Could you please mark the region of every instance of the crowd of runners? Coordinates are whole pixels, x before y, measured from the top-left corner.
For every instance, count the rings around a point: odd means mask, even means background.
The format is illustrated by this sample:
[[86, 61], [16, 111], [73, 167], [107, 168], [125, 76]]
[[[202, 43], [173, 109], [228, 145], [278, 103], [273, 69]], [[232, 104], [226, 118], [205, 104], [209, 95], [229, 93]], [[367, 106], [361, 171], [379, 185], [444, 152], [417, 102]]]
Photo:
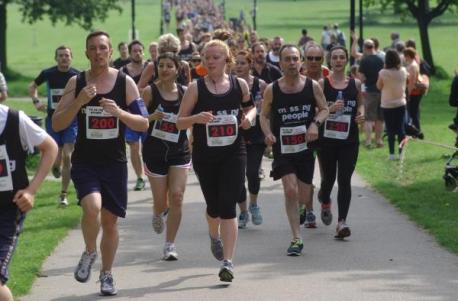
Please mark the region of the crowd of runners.
[[[351, 179], [358, 157], [360, 128], [364, 133], [366, 148], [384, 147], [383, 134], [387, 135], [389, 160], [396, 160], [403, 148], [396, 149], [395, 138], [401, 143], [408, 130], [421, 139], [420, 102], [428, 87], [429, 65], [419, 57], [413, 40], [401, 41], [398, 34], [392, 33], [393, 44], [382, 51], [376, 38], [364, 39], [362, 50], [358, 50], [356, 34], [352, 34], [353, 43], [347, 51], [345, 36], [336, 24], [324, 28], [320, 39], [314, 40], [304, 28], [298, 44], [287, 44], [281, 36], [261, 38], [245, 25], [244, 14], [228, 23], [224, 23], [222, 7], [209, 0], [165, 1], [163, 9], [169, 16], [175, 10], [177, 24], [176, 35], [169, 33], [148, 44], [136, 40], [116, 44], [120, 57], [113, 61], [113, 42], [107, 32], [95, 31], [86, 36], [86, 54], [91, 67], [81, 72], [71, 67], [72, 52], [69, 46], [59, 46], [53, 54], [57, 65], [43, 71], [29, 84], [29, 93], [37, 110], [46, 112], [46, 133], [24, 115], [0, 105], [0, 183], [2, 234], [0, 244], [0, 300], [13, 300], [7, 287], [8, 267], [26, 213], [33, 205], [33, 195], [49, 170], [63, 181], [57, 202], [62, 206], [69, 205], [67, 193], [71, 178], [76, 189], [78, 202], [82, 209], [81, 227], [84, 240], [83, 252], [74, 273], [76, 281], [87, 282], [98, 254], [97, 237], [101, 231], [100, 251], [102, 262], [100, 278], [102, 295], [115, 295], [117, 291], [113, 279], [112, 270], [119, 239], [116, 219], [127, 214], [127, 160], [125, 143], [129, 145], [131, 162], [137, 178], [133, 190], [143, 190], [148, 178], [153, 198], [152, 229], [159, 234], [165, 231], [163, 260], [178, 260], [175, 241], [180, 224], [188, 173], [191, 167], [197, 175], [205, 201], [211, 254], [221, 263], [218, 274], [221, 281], [231, 282], [234, 277], [233, 259], [239, 229], [245, 229], [250, 222], [259, 227], [264, 221], [258, 197], [265, 171], [260, 167], [264, 156], [273, 158], [270, 176], [282, 182], [286, 213], [292, 235], [285, 252], [290, 256], [300, 256], [304, 245], [300, 230], [301, 223], [307, 228], [318, 227], [312, 199], [316, 189], [320, 206], [320, 218], [325, 226], [333, 223], [332, 205], [338, 206], [335, 237], [341, 239], [352, 235], [347, 219], [351, 201]], [[35, 177], [28, 183], [24, 168], [25, 154], [37, 145], [42, 155]], [[47, 82], [47, 101], [41, 101], [36, 88]], [[316, 188], [313, 184], [316, 157], [321, 179]], [[6, 84], [0, 76], [0, 101], [6, 98]], [[337, 200], [331, 201], [331, 192], [337, 179]], [[350, 57], [356, 62], [349, 69]], [[149, 58], [144, 57], [147, 47]]]

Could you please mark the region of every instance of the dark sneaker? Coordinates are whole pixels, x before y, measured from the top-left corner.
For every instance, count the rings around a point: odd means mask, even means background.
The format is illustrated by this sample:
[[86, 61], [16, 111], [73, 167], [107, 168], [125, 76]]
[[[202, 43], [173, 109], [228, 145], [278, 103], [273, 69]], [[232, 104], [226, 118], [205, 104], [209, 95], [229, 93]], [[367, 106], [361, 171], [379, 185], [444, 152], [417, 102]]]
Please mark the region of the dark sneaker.
[[222, 261], [224, 259], [223, 246], [222, 240], [219, 238], [212, 238], [210, 235], [211, 245], [211, 251], [213, 255], [218, 261]]
[[249, 210], [252, 216], [252, 223], [255, 225], [261, 225], [263, 221], [263, 218], [261, 212], [260, 207], [255, 204], [253, 204], [249, 206]]
[[289, 247], [287, 250], [287, 255], [290, 256], [300, 256], [302, 253], [303, 246], [303, 242], [302, 239], [297, 239], [299, 238], [292, 240]]
[[345, 222], [346, 221], [341, 221], [337, 223], [336, 232], [335, 238], [340, 239], [345, 239], [343, 238], [348, 237], [351, 235], [351, 231], [349, 227]]
[[313, 210], [309, 211], [306, 211], [305, 217], [305, 221], [304, 224], [305, 228], [316, 228], [316, 217], [313, 211]]
[[324, 225], [330, 225], [332, 222], [333, 214], [332, 216], [331, 207], [331, 203], [321, 203], [321, 219]]
[[59, 167], [53, 167], [52, 169], [52, 173], [55, 178], [60, 178], [61, 176], [61, 171]]
[[300, 221], [300, 225], [303, 225], [305, 221], [306, 217], [306, 212], [305, 207], [300, 207], [299, 209]]
[[105, 272], [101, 272], [99, 277], [100, 285], [100, 291], [101, 295], [106, 296], [112, 296], [117, 294], [117, 290], [115, 287], [113, 277], [111, 273], [106, 271]]
[[230, 260], [224, 260], [219, 272], [219, 275], [220, 281], [225, 282], [232, 282], [232, 281], [234, 277], [233, 269], [234, 271], [234, 266]]
[[246, 211], [244, 211], [240, 213], [238, 220], [238, 228], [241, 229], [245, 229], [249, 220], [249, 213]]
[[164, 247], [163, 253], [164, 255], [163, 259], [166, 261], [173, 261], [178, 260], [178, 255], [176, 249], [175, 244], [171, 243], [166, 243]]
[[97, 253], [95, 251], [91, 253], [89, 253], [85, 251], [86, 252], [83, 252], [79, 262], [74, 272], [74, 276], [75, 278], [78, 282], [82, 282], [84, 283], [88, 281], [90, 277], [92, 265], [93, 265], [97, 257]]
[[145, 183], [143, 179], [142, 178], [138, 178], [136, 182], [136, 184], [134, 188], [134, 191], [139, 191], [144, 190], [145, 186]]

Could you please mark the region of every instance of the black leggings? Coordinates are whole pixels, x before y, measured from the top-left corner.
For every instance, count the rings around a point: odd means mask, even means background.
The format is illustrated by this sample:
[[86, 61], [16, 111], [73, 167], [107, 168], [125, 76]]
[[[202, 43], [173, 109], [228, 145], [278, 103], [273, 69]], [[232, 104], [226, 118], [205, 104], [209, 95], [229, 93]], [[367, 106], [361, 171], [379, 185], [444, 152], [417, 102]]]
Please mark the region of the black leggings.
[[412, 123], [418, 130], [422, 129], [420, 127], [420, 107], [419, 109], [421, 98], [422, 100], [422, 95], [411, 95], [409, 96], [409, 100], [407, 103], [407, 109], [411, 119], [412, 119]]
[[358, 156], [359, 148], [359, 144], [351, 144], [328, 147], [323, 147], [318, 150], [318, 156], [321, 172], [321, 186], [318, 195], [320, 202], [327, 204], [331, 202], [330, 196], [337, 174], [338, 190], [337, 198], [338, 206], [338, 221], [346, 220], [350, 206], [351, 196], [351, 178], [355, 168]]
[[194, 162], [193, 165], [194, 170], [199, 180], [200, 184], [207, 206], [207, 213], [211, 218], [231, 219], [236, 217], [236, 204], [240, 197], [244, 184], [246, 161], [245, 155], [233, 155], [216, 162]]
[[[250, 194], [258, 195], [260, 189], [260, 185], [259, 170], [261, 165], [264, 152], [266, 147], [265, 144], [246, 144], [247, 154], [247, 166], [246, 175], [248, 183], [248, 190]], [[245, 185], [244, 186], [238, 203], [242, 203], [246, 201], [246, 193], [247, 193]]]
[[398, 138], [398, 144], [405, 138], [405, 105], [397, 108], [384, 108], [383, 111], [388, 141], [389, 149], [389, 154], [394, 154], [395, 150], [395, 136], [399, 137]]

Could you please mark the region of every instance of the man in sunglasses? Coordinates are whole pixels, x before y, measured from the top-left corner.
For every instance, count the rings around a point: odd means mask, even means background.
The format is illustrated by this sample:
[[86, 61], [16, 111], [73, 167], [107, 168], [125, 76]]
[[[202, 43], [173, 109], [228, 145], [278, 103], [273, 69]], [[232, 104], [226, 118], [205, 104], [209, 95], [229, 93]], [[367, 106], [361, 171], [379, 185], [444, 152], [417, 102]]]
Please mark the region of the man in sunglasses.
[[304, 53], [305, 60], [300, 73], [317, 81], [329, 75], [329, 69], [322, 65], [324, 58], [324, 52], [323, 48], [319, 45], [315, 43], [311, 43], [306, 46]]

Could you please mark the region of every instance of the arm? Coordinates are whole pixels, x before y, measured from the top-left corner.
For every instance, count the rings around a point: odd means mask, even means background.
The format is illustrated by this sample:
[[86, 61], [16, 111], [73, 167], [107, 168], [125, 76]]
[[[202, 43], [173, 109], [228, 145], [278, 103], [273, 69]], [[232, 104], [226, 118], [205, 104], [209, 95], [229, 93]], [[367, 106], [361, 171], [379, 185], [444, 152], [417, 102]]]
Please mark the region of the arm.
[[[142, 97], [145, 103], [145, 107], [148, 108], [154, 101], [152, 93], [151, 86], [148, 85], [142, 92]], [[151, 114], [148, 115], [148, 121], [150, 122], [155, 120], [159, 120], [163, 118], [163, 113], [157, 110], [155, 110], [155, 112]]]
[[[313, 81], [313, 89], [314, 97], [316, 101], [316, 106], [318, 111], [313, 121], [318, 121], [321, 125], [329, 115], [329, 111], [324, 94], [318, 82]], [[316, 123], [312, 122], [307, 130], [306, 137], [306, 141], [310, 142], [318, 139], [318, 128]]]
[[43, 142], [37, 146], [41, 153], [41, 158], [35, 175], [28, 186], [24, 189], [18, 191], [15, 195], [13, 200], [22, 212], [27, 212], [33, 207], [34, 203], [34, 197], [39, 187], [45, 178], [49, 171], [57, 155], [57, 146], [53, 139], [48, 135]]
[[7, 99], [7, 85], [4, 77], [2, 73], [0, 71], [0, 103]]
[[154, 62], [150, 62], [144, 69], [142, 72], [140, 79], [137, 85], [139, 91], [141, 91], [147, 86], [149, 81], [155, 76], [155, 73]]
[[28, 88], [28, 93], [29, 95], [32, 99], [34, 105], [37, 110], [42, 112], [46, 112], [47, 106], [46, 108], [46, 104], [41, 103], [38, 97], [38, 86], [34, 79], [29, 85]]
[[409, 95], [410, 95], [412, 91], [415, 87], [416, 80], [418, 76], [418, 74], [413, 65], [412, 64], [407, 67], [408, 77], [407, 88]]
[[376, 83], [377, 89], [381, 91], [382, 90], [384, 85], [383, 84], [383, 78], [382, 80], [383, 74], [382, 70], [379, 71], [379, 73], [378, 78]]
[[360, 124], [364, 122], [365, 119], [364, 118], [365, 113], [364, 110], [364, 105], [361, 90], [361, 81], [357, 79], [355, 79], [356, 86], [358, 91], [357, 98], [357, 111], [355, 119], [356, 122]]
[[358, 38], [354, 31], [353, 30], [351, 34], [352, 40], [351, 51], [351, 55], [354, 59], [359, 60], [362, 58], [363, 54], [364, 53], [359, 52], [358, 49]]
[[271, 146], [276, 143], [276, 138], [273, 134], [271, 130], [270, 120], [271, 112], [272, 101], [273, 97], [272, 84], [269, 84], [266, 88], [264, 92], [264, 99], [262, 103], [262, 108], [260, 116], [260, 122], [261, 128], [265, 136], [265, 143], [269, 146]]
[[243, 117], [241, 121], [241, 125], [240, 126], [244, 129], [249, 129], [251, 126], [252, 121], [256, 118], [256, 110], [251, 100], [249, 88], [247, 83], [244, 79], [238, 78], [237, 79], [238, 81], [242, 90], [243, 96], [242, 103], [250, 104], [249, 106], [245, 106], [242, 104], [243, 114], [244, 112]]
[[[137, 112], [144, 108], [143, 102], [139, 96], [139, 92], [135, 83], [131, 77], [126, 76], [126, 104], [129, 109], [135, 109], [129, 112], [124, 110], [119, 107], [114, 100], [103, 98], [99, 102], [105, 111], [120, 119], [125, 125], [135, 131], [144, 132], [148, 129], [149, 124], [148, 119], [142, 116], [143, 112]], [[137, 104], [133, 103], [136, 102], [141, 100], [141, 104]], [[130, 107], [132, 103], [134, 107]], [[139, 107], [135, 108], [136, 105]]]
[[198, 97], [197, 82], [192, 82], [184, 94], [177, 118], [177, 122], [176, 125], [179, 130], [181, 130], [189, 128], [196, 123], [205, 124], [213, 120], [214, 116], [211, 112], [201, 112], [192, 116], [191, 114], [197, 102]]

